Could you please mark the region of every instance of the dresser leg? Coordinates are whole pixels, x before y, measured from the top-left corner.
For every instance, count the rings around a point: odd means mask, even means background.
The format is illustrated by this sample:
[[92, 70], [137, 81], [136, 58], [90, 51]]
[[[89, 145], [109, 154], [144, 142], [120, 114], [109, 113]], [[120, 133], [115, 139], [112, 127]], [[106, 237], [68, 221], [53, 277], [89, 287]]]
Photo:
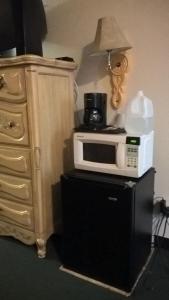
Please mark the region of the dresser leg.
[[45, 240], [41, 238], [37, 239], [36, 241], [38, 256], [40, 258], [45, 258], [46, 254], [46, 240]]

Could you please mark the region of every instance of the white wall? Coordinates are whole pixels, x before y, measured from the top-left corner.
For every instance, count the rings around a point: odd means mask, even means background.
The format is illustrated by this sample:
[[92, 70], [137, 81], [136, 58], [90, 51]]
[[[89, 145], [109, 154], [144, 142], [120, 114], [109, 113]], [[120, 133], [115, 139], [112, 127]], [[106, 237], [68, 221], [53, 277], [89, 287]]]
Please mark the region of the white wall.
[[79, 88], [79, 92], [78, 105], [79, 109], [83, 107], [83, 96], [84, 92], [93, 91], [105, 91], [108, 95], [108, 123], [113, 122], [116, 112], [110, 105], [111, 87], [109, 78], [105, 69], [106, 59], [103, 57], [85, 57], [86, 48], [94, 39], [98, 18], [105, 16], [114, 16], [123, 32], [133, 48], [126, 53], [129, 61], [129, 68], [128, 73], [125, 79], [123, 98], [125, 103], [133, 97], [134, 97], [137, 91], [142, 89], [147, 97], [153, 100], [155, 116], [155, 136], [154, 159], [154, 165], [156, 169], [155, 192], [156, 196], [162, 196], [167, 200], [169, 206], [169, 49], [169, 0], [163, 0], [92, 0], [44, 0], [47, 18], [48, 28], [48, 34], [43, 46], [44, 50], [44, 56], [50, 57], [69, 56], [73, 57], [78, 64], [78, 69], [76, 73], [76, 78]]

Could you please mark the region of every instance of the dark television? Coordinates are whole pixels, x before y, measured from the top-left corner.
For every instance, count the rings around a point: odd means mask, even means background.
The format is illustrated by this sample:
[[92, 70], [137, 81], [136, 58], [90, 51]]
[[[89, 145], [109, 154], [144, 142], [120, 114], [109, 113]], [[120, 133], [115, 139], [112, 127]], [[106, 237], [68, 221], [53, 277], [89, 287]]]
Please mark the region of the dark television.
[[0, 56], [9, 56], [10, 50], [14, 48], [16, 49], [16, 55], [33, 54], [41, 56], [43, 55], [42, 46], [42, 41], [47, 33], [47, 29], [46, 18], [43, 4], [42, 0], [0, 0]]

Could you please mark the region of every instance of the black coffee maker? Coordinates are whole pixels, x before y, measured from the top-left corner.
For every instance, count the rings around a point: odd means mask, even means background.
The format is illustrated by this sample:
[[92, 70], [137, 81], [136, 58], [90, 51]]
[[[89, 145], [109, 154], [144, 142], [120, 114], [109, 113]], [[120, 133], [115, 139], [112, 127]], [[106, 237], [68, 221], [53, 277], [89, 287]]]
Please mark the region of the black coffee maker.
[[107, 102], [107, 94], [105, 93], [85, 93], [84, 96], [84, 117], [83, 119], [84, 125], [87, 129], [92, 130], [102, 129], [106, 127], [106, 122]]

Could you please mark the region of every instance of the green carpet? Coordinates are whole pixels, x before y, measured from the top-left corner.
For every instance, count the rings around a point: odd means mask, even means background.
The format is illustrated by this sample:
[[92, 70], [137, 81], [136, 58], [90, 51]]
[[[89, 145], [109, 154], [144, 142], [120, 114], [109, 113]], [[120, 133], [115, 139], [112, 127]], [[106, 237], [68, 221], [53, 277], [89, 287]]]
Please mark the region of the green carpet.
[[19, 242], [12, 238], [0, 238], [0, 300], [32, 300], [36, 299], [45, 300], [118, 300], [126, 299], [137, 300], [169, 300], [169, 251], [165, 250], [158, 250], [151, 259], [149, 266], [139, 282], [132, 296], [127, 298], [118, 294], [97, 286], [93, 284], [77, 278], [64, 272], [59, 270], [60, 262], [58, 257], [59, 249], [59, 239], [54, 236], [48, 241], [47, 248], [48, 250], [46, 259], [38, 259], [36, 252], [36, 248], [33, 246], [27, 246]]

